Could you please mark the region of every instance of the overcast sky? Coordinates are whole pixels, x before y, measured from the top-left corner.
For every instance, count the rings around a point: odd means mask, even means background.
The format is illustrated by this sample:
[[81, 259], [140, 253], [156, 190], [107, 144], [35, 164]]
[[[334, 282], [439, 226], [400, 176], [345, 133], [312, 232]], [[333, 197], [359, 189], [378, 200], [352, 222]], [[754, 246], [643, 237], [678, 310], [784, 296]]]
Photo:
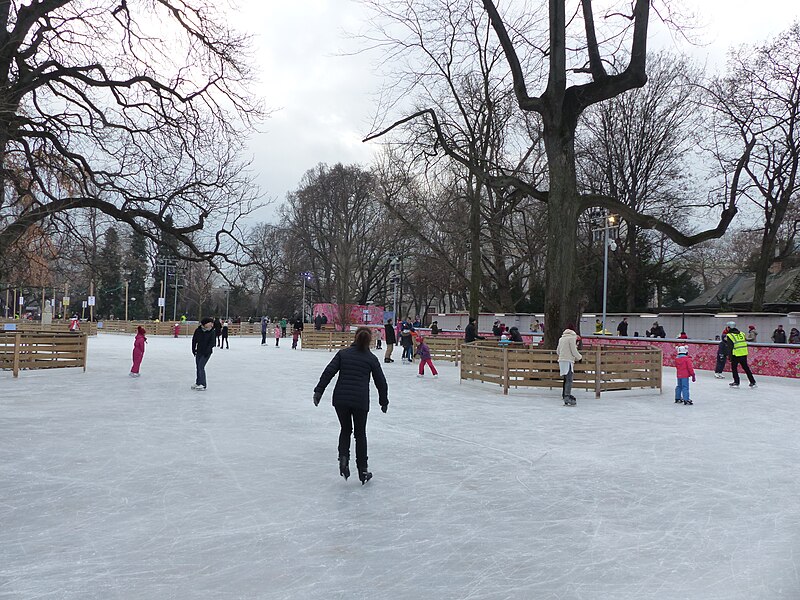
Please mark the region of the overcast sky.
[[[370, 130], [376, 103], [374, 95], [382, 85], [373, 73], [367, 55], [343, 56], [341, 52], [354, 46], [344, 33], [363, 30], [364, 12], [359, 3], [348, 0], [297, 0], [290, 2], [275, 0], [238, 0], [240, 12], [231, 19], [237, 28], [254, 36], [254, 56], [255, 70], [260, 80], [257, 91], [275, 112], [264, 124], [261, 132], [253, 135], [250, 144], [256, 180], [266, 198], [275, 200], [273, 206], [258, 213], [257, 221], [272, 221], [276, 207], [283, 201], [287, 192], [296, 189], [303, 174], [318, 163], [369, 163], [377, 144], [364, 144], [360, 141]], [[731, 45], [760, 42], [786, 28], [794, 20], [800, 19], [800, 0], [682, 0], [684, 7], [698, 12], [703, 29], [697, 32], [705, 45], [683, 48], [713, 68], [722, 68], [726, 51]], [[654, 44], [674, 44], [671, 40], [659, 38]]]

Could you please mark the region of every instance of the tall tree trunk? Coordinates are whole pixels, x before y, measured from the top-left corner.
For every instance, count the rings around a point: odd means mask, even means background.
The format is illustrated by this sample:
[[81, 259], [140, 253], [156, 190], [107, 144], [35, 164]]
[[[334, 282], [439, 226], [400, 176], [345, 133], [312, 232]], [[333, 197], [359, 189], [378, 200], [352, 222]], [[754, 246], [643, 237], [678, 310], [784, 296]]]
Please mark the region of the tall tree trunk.
[[574, 128], [569, 125], [558, 127], [549, 126], [545, 117], [545, 146], [548, 158], [550, 185], [548, 205], [548, 227], [546, 265], [545, 326], [545, 347], [555, 348], [566, 324], [572, 323], [579, 329], [579, 306], [580, 294], [575, 292], [580, 288], [575, 279], [577, 256], [577, 228], [579, 213], [579, 200], [576, 181], [574, 139]]
[[774, 259], [776, 243], [777, 230], [767, 226], [764, 231], [762, 237], [761, 250], [756, 265], [754, 284], [753, 302], [751, 310], [754, 312], [761, 312], [765, 301], [766, 283], [770, 267]]

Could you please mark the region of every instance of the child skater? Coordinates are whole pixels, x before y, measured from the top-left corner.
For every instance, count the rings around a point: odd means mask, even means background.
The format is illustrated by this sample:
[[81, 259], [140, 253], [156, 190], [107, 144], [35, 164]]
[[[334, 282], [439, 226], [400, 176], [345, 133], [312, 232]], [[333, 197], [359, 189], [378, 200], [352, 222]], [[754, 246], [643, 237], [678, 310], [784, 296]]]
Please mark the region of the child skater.
[[137, 334], [135, 338], [132, 358], [133, 360], [133, 364], [130, 373], [130, 377], [140, 377], [139, 371], [145, 350], [146, 338], [146, 330], [141, 326], [137, 326]]
[[420, 358], [419, 371], [417, 377], [424, 378], [424, 368], [427, 363], [430, 368], [434, 378], [438, 378], [438, 373], [432, 362], [430, 350], [424, 341], [424, 337], [420, 336], [418, 338], [418, 344], [416, 353]]
[[692, 361], [688, 354], [688, 346], [678, 346], [676, 349], [678, 355], [675, 361], [677, 376], [677, 385], [675, 389], [675, 403], [679, 403], [683, 402], [685, 406], [694, 404], [690, 398], [689, 381], [690, 376], [693, 383], [696, 381], [695, 373]]
[[279, 342], [282, 336], [282, 329], [278, 323], [276, 323], [274, 328], [275, 342], [275, 347], [279, 347]]

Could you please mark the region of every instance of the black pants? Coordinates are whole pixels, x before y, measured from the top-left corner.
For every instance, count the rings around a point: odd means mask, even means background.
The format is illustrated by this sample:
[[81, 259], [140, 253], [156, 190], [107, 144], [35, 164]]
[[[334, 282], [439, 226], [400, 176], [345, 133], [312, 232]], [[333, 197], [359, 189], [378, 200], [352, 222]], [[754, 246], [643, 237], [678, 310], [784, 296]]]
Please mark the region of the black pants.
[[262, 330], [262, 340], [261, 344], [264, 345], [266, 344], [266, 337], [267, 333], [265, 329], [263, 332]]
[[367, 446], [366, 427], [368, 412], [361, 409], [349, 407], [335, 407], [336, 412], [341, 426], [338, 448], [339, 455], [345, 455], [349, 457], [350, 443], [351, 434], [355, 436], [356, 458], [356, 464], [359, 469], [366, 469], [368, 460], [367, 453]]
[[720, 374], [724, 371], [725, 366], [727, 358], [727, 356], [723, 353], [718, 352], [716, 358], [715, 373]]
[[200, 385], [207, 386], [206, 378], [205, 367], [207, 363], [210, 358], [210, 355], [202, 355], [199, 354], [195, 355], [196, 361], [196, 385]]
[[744, 356], [731, 356], [731, 364], [734, 383], [738, 385], [740, 381], [738, 370], [738, 365], [741, 365], [743, 370], [747, 376], [750, 384], [755, 385], [755, 380], [747, 362], [747, 355]]
[[228, 350], [229, 348], [228, 339], [228, 335], [223, 334], [220, 339], [219, 347], [223, 349], [223, 343]]

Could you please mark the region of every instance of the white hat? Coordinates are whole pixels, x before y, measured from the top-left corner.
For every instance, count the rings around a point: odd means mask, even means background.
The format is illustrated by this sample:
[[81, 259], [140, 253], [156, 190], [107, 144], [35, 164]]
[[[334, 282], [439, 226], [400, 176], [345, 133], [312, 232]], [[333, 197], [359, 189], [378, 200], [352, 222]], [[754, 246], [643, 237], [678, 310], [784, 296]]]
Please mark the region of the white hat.
[[730, 328], [734, 328], [736, 324], [734, 321], [730, 321], [725, 324]]
[[681, 346], [677, 346], [676, 349], [677, 354], [688, 354], [688, 346], [682, 345]]

